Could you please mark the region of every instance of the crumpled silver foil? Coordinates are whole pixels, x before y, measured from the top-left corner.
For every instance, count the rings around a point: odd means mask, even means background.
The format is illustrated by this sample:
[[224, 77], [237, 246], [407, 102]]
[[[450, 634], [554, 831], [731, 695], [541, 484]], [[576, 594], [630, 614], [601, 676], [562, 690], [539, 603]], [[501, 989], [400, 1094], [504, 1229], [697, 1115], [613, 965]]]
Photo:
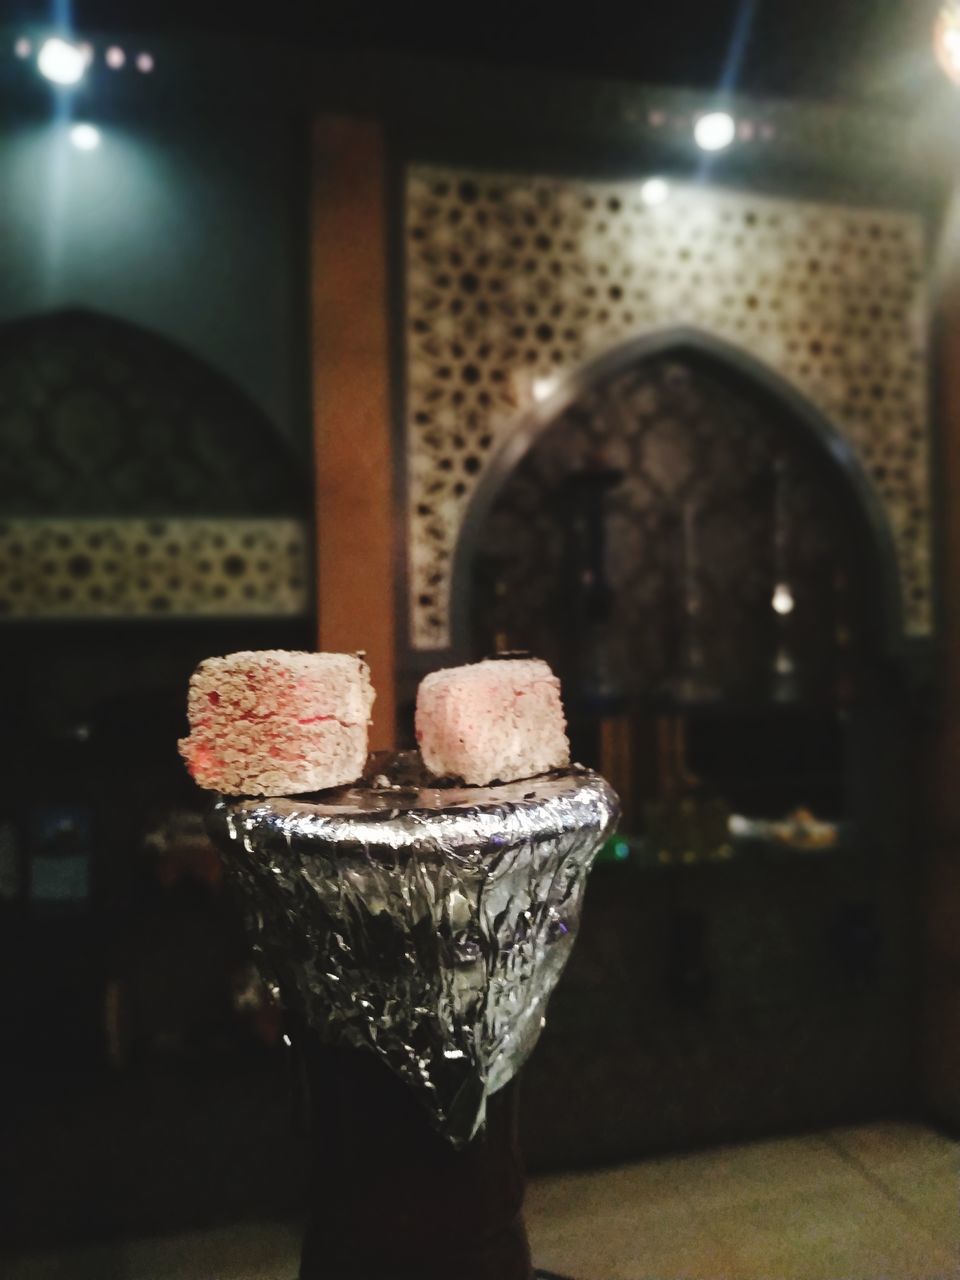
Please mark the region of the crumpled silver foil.
[[575, 769], [541, 778], [485, 788], [430, 788], [358, 787], [325, 794], [315, 802], [300, 799], [218, 800], [209, 819], [210, 830], [224, 857], [228, 877], [240, 893], [263, 976], [277, 985], [283, 1003], [331, 1044], [371, 1050], [418, 1092], [437, 1130], [458, 1147], [468, 1142], [483, 1124], [487, 1098], [514, 1077], [535, 1046], [543, 1024], [546, 1004], [574, 945], [587, 873], [601, 844], [612, 833], [618, 814], [617, 797], [602, 777]]

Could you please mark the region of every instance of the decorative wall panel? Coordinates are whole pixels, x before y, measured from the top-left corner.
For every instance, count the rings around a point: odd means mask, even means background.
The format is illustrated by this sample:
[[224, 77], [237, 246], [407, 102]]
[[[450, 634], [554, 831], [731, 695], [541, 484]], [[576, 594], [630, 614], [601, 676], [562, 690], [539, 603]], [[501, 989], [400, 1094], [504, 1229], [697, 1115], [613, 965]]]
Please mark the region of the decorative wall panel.
[[263, 414], [218, 372], [160, 336], [96, 312], [72, 310], [27, 318], [0, 328], [0, 619], [244, 616], [297, 616], [309, 611], [311, 501], [303, 468]]
[[411, 644], [424, 651], [449, 644], [452, 559], [465, 510], [494, 453], [528, 411], [587, 361], [643, 334], [685, 325], [722, 338], [767, 364], [812, 402], [853, 447], [883, 503], [898, 553], [908, 634], [925, 637], [932, 626], [924, 222], [917, 214], [783, 199], [688, 185], [672, 185], [666, 200], [652, 205], [641, 181], [603, 183], [417, 167], [408, 173], [406, 286], [409, 617]]
[[11, 618], [234, 617], [301, 616], [309, 610], [309, 553], [307, 525], [299, 520], [278, 518], [246, 519], [22, 518], [0, 519], [0, 617]]

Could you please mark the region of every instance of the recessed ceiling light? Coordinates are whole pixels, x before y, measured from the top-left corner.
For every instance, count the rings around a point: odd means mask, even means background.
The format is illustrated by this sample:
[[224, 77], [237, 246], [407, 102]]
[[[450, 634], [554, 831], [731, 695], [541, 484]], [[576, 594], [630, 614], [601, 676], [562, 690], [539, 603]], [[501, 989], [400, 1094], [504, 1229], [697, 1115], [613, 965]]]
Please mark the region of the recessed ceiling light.
[[694, 127], [694, 138], [700, 149], [710, 152], [720, 151], [731, 145], [736, 135], [736, 123], [733, 117], [725, 112], [710, 112], [698, 118]]
[[75, 84], [82, 78], [87, 64], [87, 59], [83, 48], [58, 37], [52, 37], [45, 41], [38, 54], [37, 65], [42, 75], [54, 83], [65, 85]]

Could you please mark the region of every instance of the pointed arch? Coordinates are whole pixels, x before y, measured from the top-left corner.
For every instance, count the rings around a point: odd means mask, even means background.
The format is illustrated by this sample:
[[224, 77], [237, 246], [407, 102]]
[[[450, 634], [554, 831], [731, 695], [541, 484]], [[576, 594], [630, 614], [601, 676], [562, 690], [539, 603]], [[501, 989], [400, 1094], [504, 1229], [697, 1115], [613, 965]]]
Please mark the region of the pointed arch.
[[93, 310], [70, 308], [8, 322], [0, 327], [0, 514], [25, 517], [74, 516], [309, 516], [311, 507], [308, 477], [287, 440], [263, 412], [231, 379], [172, 340], [132, 323]]
[[783, 427], [819, 459], [837, 494], [851, 512], [861, 560], [869, 579], [866, 594], [873, 615], [870, 619], [880, 653], [892, 657], [901, 656], [904, 644], [902, 595], [896, 549], [887, 517], [874, 487], [852, 447], [820, 409], [777, 372], [750, 353], [711, 334], [692, 327], [672, 327], [622, 343], [580, 367], [520, 422], [490, 463], [473, 496], [462, 522], [454, 558], [451, 600], [451, 628], [454, 653], [463, 655], [469, 648], [470, 576], [479, 534], [508, 477], [531, 448], [584, 393], [645, 360], [663, 356], [685, 358], [776, 410]]

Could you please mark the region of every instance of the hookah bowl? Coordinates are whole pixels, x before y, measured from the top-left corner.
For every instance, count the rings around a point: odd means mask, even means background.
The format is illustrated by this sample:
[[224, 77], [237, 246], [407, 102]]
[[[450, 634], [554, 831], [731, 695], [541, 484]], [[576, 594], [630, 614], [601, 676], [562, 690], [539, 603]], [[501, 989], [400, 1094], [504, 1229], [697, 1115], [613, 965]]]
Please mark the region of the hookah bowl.
[[528, 1280], [532, 1271], [522, 1214], [524, 1179], [517, 1139], [516, 1076], [538, 1040], [546, 1006], [576, 938], [587, 873], [619, 816], [616, 795], [600, 776], [576, 767], [537, 778], [483, 788], [406, 786], [381, 775], [376, 783], [304, 798], [217, 800], [208, 822], [242, 906], [261, 970], [279, 995], [294, 1043], [302, 1055], [310, 1099], [311, 1184], [300, 1280]]

